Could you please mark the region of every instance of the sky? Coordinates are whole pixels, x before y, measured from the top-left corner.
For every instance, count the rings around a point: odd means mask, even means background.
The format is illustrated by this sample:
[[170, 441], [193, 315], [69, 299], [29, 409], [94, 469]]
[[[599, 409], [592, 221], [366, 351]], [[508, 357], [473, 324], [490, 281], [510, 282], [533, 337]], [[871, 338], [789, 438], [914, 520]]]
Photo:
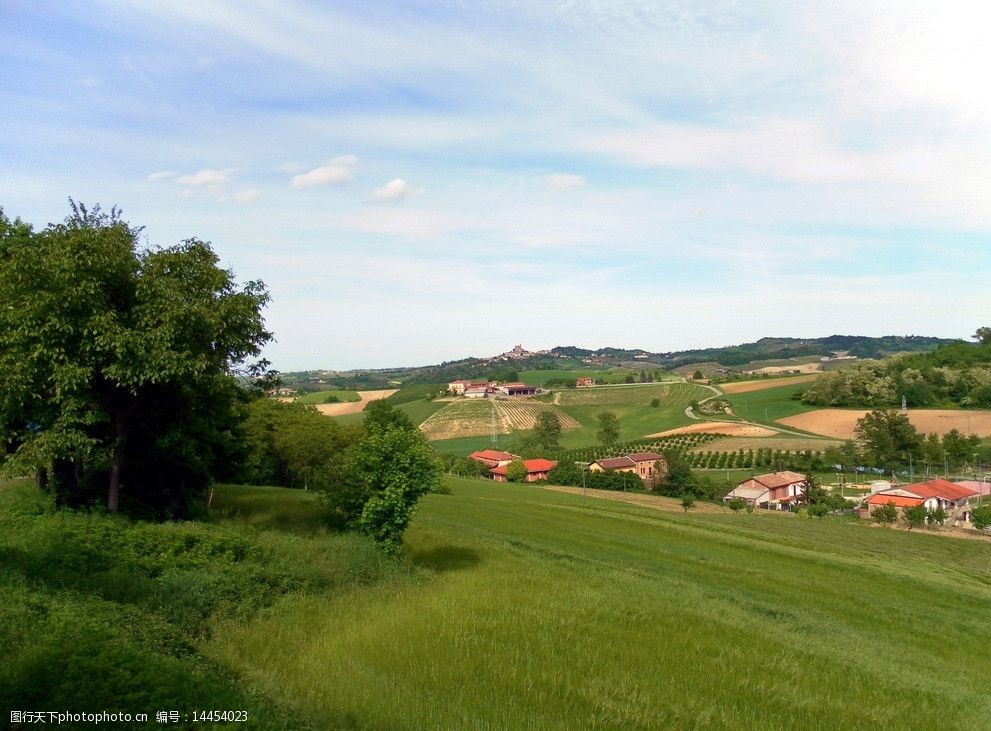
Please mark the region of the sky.
[[986, 3], [843, 2], [411, 1], [268, 2], [219, 0], [132, 2], [0, 0], [0, 208], [40, 227], [68, 214], [67, 198], [121, 207], [130, 223], [144, 226], [147, 246], [167, 246], [191, 237], [207, 240], [240, 281], [263, 279], [273, 296], [265, 318], [276, 337], [264, 354], [282, 371], [411, 365], [499, 353], [519, 343], [533, 350], [561, 345], [642, 348], [657, 352], [740, 343], [767, 336], [920, 334], [965, 338], [988, 322], [991, 276], [991, 45], [986, 38], [991, 12]]

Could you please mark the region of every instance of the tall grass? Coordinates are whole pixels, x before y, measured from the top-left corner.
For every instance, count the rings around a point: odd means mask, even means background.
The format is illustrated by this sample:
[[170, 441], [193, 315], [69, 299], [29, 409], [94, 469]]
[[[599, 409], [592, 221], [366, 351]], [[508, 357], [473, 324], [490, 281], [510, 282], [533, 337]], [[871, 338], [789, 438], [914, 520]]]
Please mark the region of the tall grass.
[[868, 528], [852, 521], [799, 519], [793, 516], [654, 513], [630, 506], [516, 486], [452, 479], [453, 496], [427, 496], [408, 536], [409, 560], [433, 573], [433, 580], [395, 588], [374, 586], [334, 598], [315, 595], [284, 597], [247, 624], [230, 623], [213, 635], [209, 650], [301, 715], [327, 727], [400, 728], [797, 728], [982, 728], [991, 708], [985, 687], [987, 619], [991, 598], [991, 547], [986, 543]]

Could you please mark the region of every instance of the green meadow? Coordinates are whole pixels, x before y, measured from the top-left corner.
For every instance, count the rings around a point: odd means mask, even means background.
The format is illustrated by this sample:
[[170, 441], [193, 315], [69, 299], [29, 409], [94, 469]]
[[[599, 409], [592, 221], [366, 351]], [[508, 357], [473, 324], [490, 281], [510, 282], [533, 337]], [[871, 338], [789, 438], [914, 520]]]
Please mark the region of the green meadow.
[[203, 651], [299, 716], [322, 728], [924, 728], [985, 728], [991, 699], [986, 690], [988, 605], [991, 600], [991, 547], [986, 543], [866, 527], [854, 521], [801, 519], [786, 515], [667, 513], [533, 488], [451, 479], [452, 494], [426, 497], [406, 539], [408, 561], [422, 573], [408, 582], [369, 586], [337, 595], [287, 595], [246, 622], [221, 622]]
[[815, 520], [776, 514], [666, 512], [530, 487], [451, 478], [449, 495], [427, 495], [416, 512], [399, 565], [383, 560], [363, 537], [329, 533], [323, 526], [312, 494], [279, 488], [217, 487], [209, 521], [149, 525], [93, 514], [49, 512], [26, 482], [0, 488], [0, 620], [8, 631], [0, 635], [1, 700], [16, 708], [44, 700], [74, 708], [232, 707], [248, 709], [252, 729], [781, 728], [986, 728], [991, 699], [986, 690], [988, 605], [991, 601], [991, 543], [868, 527], [850, 519]]
[[[543, 386], [549, 381], [558, 381], [562, 379], [573, 381], [578, 378], [593, 378], [600, 384], [622, 384], [630, 374], [638, 379], [642, 370], [627, 368], [615, 367], [607, 369], [538, 370], [530, 371], [522, 371], [518, 374], [520, 382], [532, 385]], [[680, 380], [678, 375], [668, 372], [661, 372], [662, 379], [669, 381], [676, 381]], [[659, 367], [653, 364], [645, 364], [644, 370], [655, 374]]]
[[809, 406], [792, 397], [808, 388], [809, 383], [799, 383], [735, 394], [728, 393], [723, 396], [729, 403], [735, 416], [750, 421], [767, 423], [772, 425], [775, 420], [814, 410], [819, 407]]

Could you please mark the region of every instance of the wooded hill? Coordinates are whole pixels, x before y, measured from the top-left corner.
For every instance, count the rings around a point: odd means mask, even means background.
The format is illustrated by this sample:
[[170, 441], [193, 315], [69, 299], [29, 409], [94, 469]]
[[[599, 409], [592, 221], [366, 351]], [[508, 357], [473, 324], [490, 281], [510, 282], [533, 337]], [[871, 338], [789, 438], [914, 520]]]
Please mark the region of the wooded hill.
[[[394, 387], [400, 384], [441, 383], [461, 378], [488, 378], [494, 380], [514, 380], [518, 371], [558, 369], [605, 369], [634, 363], [648, 369], [659, 367], [669, 369], [701, 362], [714, 362], [728, 368], [747, 364], [753, 361], [782, 360], [806, 356], [827, 356], [841, 352], [861, 358], [878, 358], [898, 353], [931, 351], [940, 345], [956, 342], [950, 339], [922, 336], [889, 336], [877, 337], [834, 335], [822, 338], [763, 338], [755, 342], [723, 347], [656, 353], [641, 349], [625, 349], [606, 347], [594, 350], [575, 346], [557, 346], [546, 353], [515, 360], [471, 357], [428, 366], [340, 371], [308, 371], [283, 374], [284, 384], [306, 390], [330, 386], [349, 389], [369, 389]], [[309, 380], [318, 377], [322, 384]]]

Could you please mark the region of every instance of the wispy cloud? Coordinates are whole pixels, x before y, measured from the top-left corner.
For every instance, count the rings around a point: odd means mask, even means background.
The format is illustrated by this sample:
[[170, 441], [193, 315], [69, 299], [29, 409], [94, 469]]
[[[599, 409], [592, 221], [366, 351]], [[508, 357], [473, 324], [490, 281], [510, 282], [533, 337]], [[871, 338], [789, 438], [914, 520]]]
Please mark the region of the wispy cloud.
[[372, 191], [369, 197], [369, 201], [375, 203], [398, 202], [410, 196], [420, 194], [423, 189], [414, 189], [404, 180], [400, 178], [395, 178], [384, 185]]
[[350, 182], [354, 177], [354, 172], [359, 160], [353, 155], [344, 155], [332, 159], [328, 164], [314, 168], [306, 172], [295, 175], [290, 182], [290, 186], [297, 189], [332, 185], [340, 185]]
[[182, 175], [178, 179], [179, 185], [188, 186], [193, 188], [212, 187], [216, 187], [226, 185], [231, 179], [231, 171], [211, 169], [202, 169], [193, 174]]

